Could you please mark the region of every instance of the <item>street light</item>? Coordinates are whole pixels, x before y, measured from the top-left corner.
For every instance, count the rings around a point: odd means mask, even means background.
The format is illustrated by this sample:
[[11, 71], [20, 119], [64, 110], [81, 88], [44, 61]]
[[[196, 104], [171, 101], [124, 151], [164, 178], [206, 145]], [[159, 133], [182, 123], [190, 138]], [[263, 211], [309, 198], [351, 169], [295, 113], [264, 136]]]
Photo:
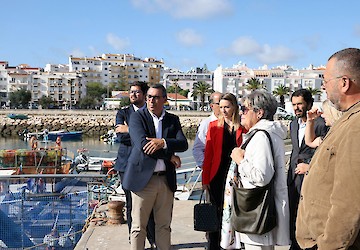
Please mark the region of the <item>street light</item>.
[[175, 87], [175, 110], [177, 110], [177, 93], [178, 83], [179, 79], [177, 78], [175, 79], [173, 79], [173, 83]]

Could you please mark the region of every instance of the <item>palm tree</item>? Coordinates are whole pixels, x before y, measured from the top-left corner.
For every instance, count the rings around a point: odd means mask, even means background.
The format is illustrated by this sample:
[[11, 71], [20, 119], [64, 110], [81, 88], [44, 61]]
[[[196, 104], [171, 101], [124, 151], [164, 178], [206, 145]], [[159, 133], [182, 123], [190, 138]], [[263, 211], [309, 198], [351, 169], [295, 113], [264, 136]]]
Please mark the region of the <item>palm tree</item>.
[[321, 89], [309, 87], [306, 89], [310, 91], [310, 92], [313, 96], [322, 94], [322, 93]]
[[193, 85], [193, 89], [192, 96], [193, 97], [200, 95], [201, 105], [201, 107], [204, 107], [205, 105], [205, 97], [207, 94], [209, 95], [214, 92], [211, 85], [203, 81], [198, 81]]
[[285, 108], [285, 96], [290, 94], [290, 88], [285, 86], [286, 85], [282, 84], [278, 86], [277, 86], [273, 92], [274, 97], [275, 96], [279, 96], [280, 98], [280, 106], [283, 108]]
[[245, 87], [246, 90], [253, 91], [259, 89], [265, 89], [265, 87], [262, 81], [261, 83], [260, 80], [254, 77], [253, 77], [245, 83], [248, 84]]
[[317, 88], [308, 87], [307, 90], [309, 90], [312, 96], [317, 96], [317, 95], [319, 96], [318, 99], [320, 99], [320, 96], [322, 94], [322, 90]]

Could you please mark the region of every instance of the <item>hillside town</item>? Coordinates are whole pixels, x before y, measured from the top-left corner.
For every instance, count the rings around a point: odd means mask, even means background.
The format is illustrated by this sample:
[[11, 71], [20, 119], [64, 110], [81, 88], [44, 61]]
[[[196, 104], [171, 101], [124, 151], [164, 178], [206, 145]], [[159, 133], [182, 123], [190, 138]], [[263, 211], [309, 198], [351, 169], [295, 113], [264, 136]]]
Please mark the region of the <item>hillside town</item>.
[[[11, 66], [8, 61], [0, 61], [0, 107], [5, 108], [39, 108], [41, 98], [51, 98], [54, 108], [65, 109], [79, 108], [79, 102], [87, 96], [87, 84], [95, 83], [99, 84], [107, 90], [102, 96], [102, 103], [96, 108], [103, 109], [117, 109], [121, 104], [121, 100], [128, 96], [126, 85], [135, 81], [144, 81], [150, 84], [161, 82], [168, 90], [172, 87], [176, 91], [169, 91], [168, 108], [175, 110], [202, 110], [206, 111], [209, 109], [208, 100], [210, 93], [205, 93], [203, 98], [197, 89], [204, 85], [215, 91], [233, 93], [238, 99], [250, 92], [247, 86], [251, 81], [255, 81], [270, 92], [275, 94], [277, 90], [286, 89], [289, 94], [300, 87], [314, 90], [315, 101], [319, 102], [323, 100], [321, 89], [321, 83], [323, 78], [324, 66], [316, 67], [312, 65], [304, 69], [295, 69], [288, 65], [269, 68], [265, 65], [258, 69], [251, 69], [244, 63], [240, 62], [230, 67], [226, 68], [220, 65], [214, 70], [209, 70], [206, 65], [190, 69], [186, 72], [166, 67], [165, 62], [154, 58], [140, 58], [130, 54], [104, 54], [96, 57], [76, 57], [69, 55], [69, 64], [48, 64], [43, 67], [33, 67], [26, 64]], [[28, 107], [15, 107], [11, 104], [10, 94], [22, 89], [31, 93], [31, 98]], [[289, 95], [285, 95], [284, 103], [289, 103]], [[292, 108], [285, 106], [288, 110]]]

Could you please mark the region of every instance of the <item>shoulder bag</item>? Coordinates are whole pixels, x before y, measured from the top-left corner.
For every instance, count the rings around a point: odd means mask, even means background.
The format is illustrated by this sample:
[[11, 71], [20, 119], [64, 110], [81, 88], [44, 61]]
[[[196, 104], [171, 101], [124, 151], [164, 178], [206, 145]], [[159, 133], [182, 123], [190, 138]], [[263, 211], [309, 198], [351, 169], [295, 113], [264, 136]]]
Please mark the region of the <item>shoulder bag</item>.
[[204, 201], [202, 204], [202, 198], [204, 193], [204, 189], [201, 194], [199, 203], [194, 206], [194, 230], [197, 231], [211, 232], [218, 231], [219, 229], [219, 222], [217, 214], [217, 208], [214, 204], [210, 203], [205, 203], [205, 198], [204, 196]]
[[[231, 217], [231, 223], [234, 230], [243, 233], [256, 234], [260, 235], [270, 231], [277, 225], [277, 219], [274, 196], [274, 180], [275, 172], [269, 184], [262, 187], [258, 187], [249, 189], [243, 187], [240, 179], [239, 183], [240, 187], [238, 187], [234, 181], [232, 184], [234, 189], [233, 194], [233, 199]], [[254, 135], [259, 131], [263, 131], [267, 136], [269, 140], [273, 157], [274, 157], [274, 152], [272, 142], [269, 133], [264, 130], [256, 130], [253, 134], [240, 148], [245, 149], [247, 145]], [[236, 167], [235, 176], [238, 175]], [[275, 158], [274, 163], [275, 165]]]

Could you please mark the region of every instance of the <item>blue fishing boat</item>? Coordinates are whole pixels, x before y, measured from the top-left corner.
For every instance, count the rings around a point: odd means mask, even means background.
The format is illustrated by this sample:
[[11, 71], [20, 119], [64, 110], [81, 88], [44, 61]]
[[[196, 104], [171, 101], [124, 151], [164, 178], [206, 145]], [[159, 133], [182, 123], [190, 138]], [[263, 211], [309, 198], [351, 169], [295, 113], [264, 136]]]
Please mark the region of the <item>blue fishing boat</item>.
[[57, 137], [60, 137], [62, 141], [69, 140], [81, 140], [83, 132], [81, 131], [67, 131], [61, 130], [59, 131], [52, 131], [48, 132], [48, 140], [55, 141]]
[[6, 116], [12, 119], [21, 119], [19, 120], [29, 119], [29, 117], [25, 114], [19, 114], [11, 113]]

